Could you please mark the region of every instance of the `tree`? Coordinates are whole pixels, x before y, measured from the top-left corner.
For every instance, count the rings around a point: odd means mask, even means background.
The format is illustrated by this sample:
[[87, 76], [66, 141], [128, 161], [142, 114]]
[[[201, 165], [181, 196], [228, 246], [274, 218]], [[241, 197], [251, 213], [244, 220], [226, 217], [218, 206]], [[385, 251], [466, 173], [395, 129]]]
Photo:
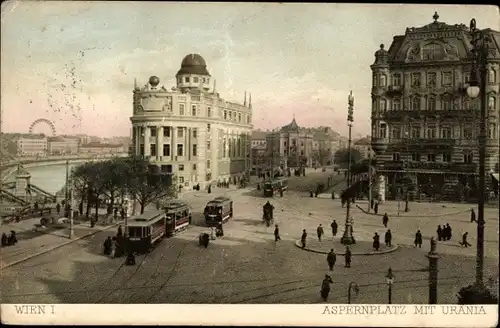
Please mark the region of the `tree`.
[[331, 161], [330, 154], [331, 154], [330, 151], [324, 148], [320, 147], [320, 148], [314, 151], [313, 154], [313, 159], [322, 166], [327, 165]]
[[498, 298], [489, 291], [486, 287], [477, 284], [474, 284], [461, 288], [457, 295], [458, 300], [458, 304], [464, 305], [469, 304], [498, 304]]
[[[102, 173], [101, 190], [104, 196], [105, 196], [109, 199], [111, 204], [115, 204], [115, 197], [119, 195], [123, 198], [126, 192], [126, 187], [127, 187], [125, 178], [128, 172], [128, 160], [121, 158], [115, 158], [108, 161], [102, 162], [99, 169]], [[108, 214], [112, 213], [109, 211], [113, 209], [108, 208]]]
[[[346, 169], [348, 168], [349, 160], [349, 152], [347, 148], [343, 148], [336, 151], [334, 155], [334, 160], [336, 165], [338, 165], [342, 168]], [[351, 149], [351, 165], [356, 163], [362, 160], [362, 155], [359, 150], [352, 148]]]
[[136, 158], [129, 158], [127, 162], [127, 171], [126, 177], [127, 190], [133, 198], [139, 202], [141, 209], [141, 213], [142, 215], [147, 205], [157, 200], [176, 197], [177, 193], [177, 186], [175, 177], [170, 174], [159, 173], [156, 165], [152, 166], [149, 166], [149, 162]]
[[88, 218], [92, 204], [95, 202], [95, 198], [99, 196], [94, 194], [94, 190], [99, 190], [98, 186], [99, 182], [96, 172], [96, 163], [88, 162], [78, 166], [74, 169], [72, 173], [73, 185], [77, 191], [79, 195], [82, 203], [84, 199], [87, 201], [86, 216]]

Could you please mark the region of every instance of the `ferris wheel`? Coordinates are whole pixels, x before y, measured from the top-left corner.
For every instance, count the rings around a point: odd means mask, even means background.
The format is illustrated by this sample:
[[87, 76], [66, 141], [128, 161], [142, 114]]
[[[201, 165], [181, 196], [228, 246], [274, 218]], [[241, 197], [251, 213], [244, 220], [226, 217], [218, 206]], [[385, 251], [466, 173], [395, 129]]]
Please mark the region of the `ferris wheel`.
[[32, 134], [33, 134], [34, 128], [39, 125], [44, 125], [48, 126], [51, 130], [53, 136], [57, 135], [56, 134], [56, 132], [55, 125], [50, 120], [42, 118], [36, 120], [30, 125], [29, 129], [29, 133]]

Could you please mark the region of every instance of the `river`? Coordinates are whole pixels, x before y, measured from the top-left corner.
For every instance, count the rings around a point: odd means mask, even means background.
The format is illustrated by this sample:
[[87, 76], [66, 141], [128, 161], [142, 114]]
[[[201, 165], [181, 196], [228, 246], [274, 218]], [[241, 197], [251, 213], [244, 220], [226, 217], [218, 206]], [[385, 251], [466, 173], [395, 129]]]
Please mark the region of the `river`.
[[[60, 165], [53, 165], [37, 167], [25, 168], [31, 175], [31, 183], [36, 186], [52, 194], [54, 194], [60, 190], [64, 186], [66, 177], [66, 164]], [[15, 172], [7, 178], [5, 182], [10, 182], [15, 180]], [[70, 173], [72, 168], [77, 166], [81, 164], [69, 164]]]

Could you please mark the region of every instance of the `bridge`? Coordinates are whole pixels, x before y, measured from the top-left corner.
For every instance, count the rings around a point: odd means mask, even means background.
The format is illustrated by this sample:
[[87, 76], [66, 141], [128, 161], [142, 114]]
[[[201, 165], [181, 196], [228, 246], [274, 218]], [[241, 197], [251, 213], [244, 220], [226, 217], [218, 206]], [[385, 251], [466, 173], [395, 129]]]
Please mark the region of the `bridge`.
[[[0, 168], [4, 169], [21, 164], [26, 167], [30, 167], [49, 165], [56, 165], [65, 164], [67, 160], [71, 163], [105, 160], [114, 158], [119, 157], [126, 157], [129, 155], [126, 153], [112, 153], [110, 154], [80, 154], [72, 155], [50, 156], [39, 156], [16, 158], [12, 160], [4, 161], [0, 161]], [[33, 166], [30, 166], [30, 164], [37, 164]]]

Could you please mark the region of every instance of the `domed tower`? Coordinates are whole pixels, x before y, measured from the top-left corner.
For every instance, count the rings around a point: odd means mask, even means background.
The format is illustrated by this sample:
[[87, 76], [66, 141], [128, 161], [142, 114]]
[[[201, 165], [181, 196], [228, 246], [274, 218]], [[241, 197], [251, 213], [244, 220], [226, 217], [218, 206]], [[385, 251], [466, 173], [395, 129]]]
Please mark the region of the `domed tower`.
[[375, 62], [370, 67], [372, 70], [372, 116], [375, 120], [372, 119], [372, 138], [378, 138], [382, 137], [384, 138], [387, 136], [380, 136], [378, 130], [381, 119], [388, 106], [388, 102], [386, 98], [386, 93], [388, 89], [390, 73], [389, 68], [389, 55], [388, 51], [384, 49], [384, 45], [382, 43], [379, 50], [375, 52]]
[[204, 91], [208, 91], [210, 83], [210, 75], [207, 69], [205, 60], [198, 54], [190, 54], [186, 56], [182, 61], [180, 70], [176, 74], [177, 83], [177, 87], [182, 91], [184, 91], [192, 89], [196, 89]]

